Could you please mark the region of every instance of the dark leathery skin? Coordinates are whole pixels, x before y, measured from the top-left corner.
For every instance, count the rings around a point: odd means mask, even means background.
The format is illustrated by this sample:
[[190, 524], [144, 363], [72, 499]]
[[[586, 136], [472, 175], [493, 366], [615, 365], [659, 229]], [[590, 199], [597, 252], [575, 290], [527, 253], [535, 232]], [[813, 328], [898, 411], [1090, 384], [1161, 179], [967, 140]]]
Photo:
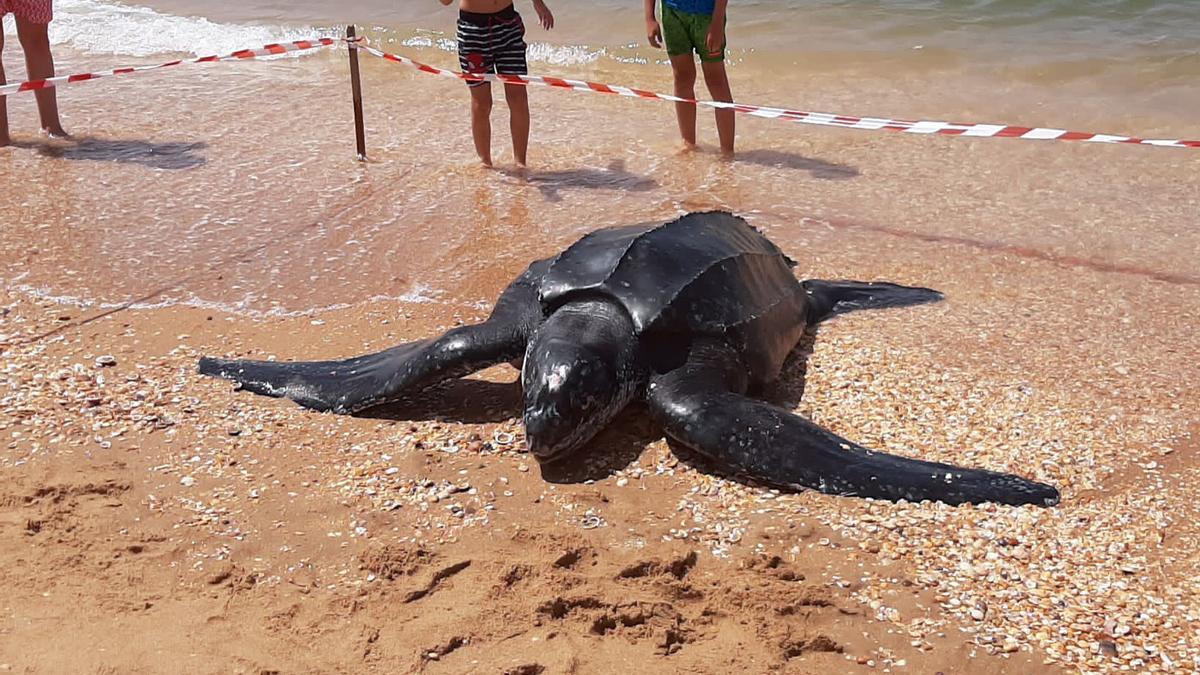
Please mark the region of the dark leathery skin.
[[838, 436], [798, 416], [768, 404], [741, 395], [748, 378], [729, 365], [737, 361], [731, 349], [716, 341], [695, 343], [687, 365], [652, 379], [647, 397], [652, 412], [669, 435], [705, 455], [774, 486], [792, 489], [805, 486], [829, 494], [913, 501], [934, 500], [952, 504], [988, 502], [1050, 506], [1058, 503], [1059, 495], [1053, 487], [1011, 475], [907, 458], [873, 451]]
[[777, 378], [784, 360], [810, 326], [849, 311], [916, 305], [941, 300], [940, 292], [883, 282], [796, 280], [791, 270], [795, 263], [741, 218], [722, 212], [688, 214], [664, 224], [604, 229], [588, 234], [554, 258], [535, 262], [502, 293], [487, 321], [372, 354], [334, 361], [286, 362], [201, 358], [200, 373], [232, 379], [254, 393], [291, 398], [313, 409], [349, 414], [396, 399], [435, 382], [499, 363], [521, 360], [527, 438], [539, 461], [554, 461], [583, 444], [631, 400], [643, 395], [668, 435], [711, 458], [760, 481], [786, 489], [812, 488], [826, 493], [898, 500], [1053, 505], [1060, 499], [1055, 488], [1016, 476], [874, 452], [791, 413], [744, 395]]

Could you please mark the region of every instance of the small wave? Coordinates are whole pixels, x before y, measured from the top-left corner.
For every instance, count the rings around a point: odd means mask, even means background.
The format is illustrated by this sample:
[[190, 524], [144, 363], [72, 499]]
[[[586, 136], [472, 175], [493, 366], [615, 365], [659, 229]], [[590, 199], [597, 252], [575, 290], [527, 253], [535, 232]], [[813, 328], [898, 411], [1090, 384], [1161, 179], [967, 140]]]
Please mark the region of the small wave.
[[125, 308], [137, 310], [152, 310], [178, 306], [209, 310], [255, 319], [310, 317], [363, 305], [386, 303], [411, 304], [437, 304], [455, 306], [461, 304], [440, 299], [441, 293], [424, 284], [418, 284], [399, 296], [380, 294], [352, 303], [339, 303], [302, 309], [289, 309], [277, 306], [266, 309], [255, 309], [252, 304], [261, 299], [251, 294], [238, 301], [215, 301], [193, 296], [177, 299], [165, 299], [152, 302], [124, 303], [97, 303], [101, 309]]
[[47, 289], [21, 283], [6, 284], [6, 290], [26, 295], [31, 298], [40, 301], [48, 302], [59, 305], [68, 306], [86, 309], [96, 306], [96, 302], [80, 296], [58, 294]]
[[399, 44], [405, 47], [416, 49], [435, 49], [447, 52], [456, 52], [457, 46], [455, 40], [444, 36], [444, 35], [432, 33], [428, 31], [419, 31], [418, 34], [406, 39], [400, 40]]
[[527, 60], [534, 62], [546, 63], [557, 66], [581, 65], [595, 63], [608, 54], [608, 50], [604, 48], [592, 48], [584, 46], [570, 45], [553, 45], [545, 43], [534, 42], [529, 44], [527, 52]]
[[[54, 19], [49, 28], [50, 41], [56, 45], [64, 45], [88, 53], [142, 57], [157, 54], [189, 53], [198, 56], [227, 53], [244, 48], [321, 36], [337, 35], [338, 29], [303, 26], [287, 27], [281, 26], [221, 23], [201, 17], [188, 17], [166, 14], [144, 7], [121, 5], [95, 0], [55, 0]], [[16, 35], [12, 19], [4, 21], [6, 35]]]
[[165, 297], [151, 301], [125, 302], [115, 302], [58, 293], [47, 288], [19, 282], [19, 276], [7, 282], [0, 280], [6, 290], [40, 301], [87, 310], [158, 310], [173, 307], [185, 307], [215, 311], [256, 320], [313, 316], [363, 305], [374, 305], [384, 303], [411, 304], [431, 304], [487, 311], [493, 305], [486, 300], [464, 301], [447, 300], [444, 293], [425, 284], [418, 283], [401, 295], [378, 294], [352, 303], [339, 303], [302, 309], [289, 309], [277, 306], [266, 309], [256, 309], [253, 305], [262, 298], [250, 293], [240, 300], [232, 301], [211, 300], [192, 295], [184, 297]]
[[[608, 49], [574, 45], [555, 45], [538, 42], [529, 42], [527, 52], [527, 61], [535, 63], [545, 63], [558, 66], [584, 65], [594, 63], [608, 55]], [[428, 31], [421, 31], [416, 35], [399, 41], [400, 45], [413, 49], [433, 49], [454, 54], [457, 50], [456, 40], [440, 34], [434, 34]]]

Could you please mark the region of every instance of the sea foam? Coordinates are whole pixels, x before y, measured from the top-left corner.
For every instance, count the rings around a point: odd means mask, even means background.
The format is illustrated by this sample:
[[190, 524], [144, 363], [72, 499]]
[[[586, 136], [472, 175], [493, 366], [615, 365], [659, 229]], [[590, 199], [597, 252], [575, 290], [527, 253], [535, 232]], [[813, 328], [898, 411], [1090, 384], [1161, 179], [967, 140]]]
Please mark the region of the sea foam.
[[[337, 28], [243, 24], [217, 22], [201, 17], [186, 17], [162, 13], [149, 8], [109, 3], [98, 0], [55, 0], [54, 19], [50, 25], [49, 33], [52, 44], [68, 46], [86, 53], [141, 57], [159, 54], [191, 54], [197, 56], [228, 53], [240, 49], [319, 36], [330, 36], [339, 33]], [[4, 23], [5, 34], [15, 36], [14, 20], [6, 16]]]

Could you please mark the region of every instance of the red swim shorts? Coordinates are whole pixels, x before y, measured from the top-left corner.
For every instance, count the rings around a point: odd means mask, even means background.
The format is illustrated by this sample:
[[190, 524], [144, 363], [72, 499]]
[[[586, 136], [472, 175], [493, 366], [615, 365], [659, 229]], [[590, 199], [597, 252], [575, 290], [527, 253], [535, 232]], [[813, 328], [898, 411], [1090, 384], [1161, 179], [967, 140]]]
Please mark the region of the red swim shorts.
[[41, 24], [49, 24], [52, 19], [52, 0], [0, 0], [0, 18], [10, 11], [16, 16], [32, 23]]

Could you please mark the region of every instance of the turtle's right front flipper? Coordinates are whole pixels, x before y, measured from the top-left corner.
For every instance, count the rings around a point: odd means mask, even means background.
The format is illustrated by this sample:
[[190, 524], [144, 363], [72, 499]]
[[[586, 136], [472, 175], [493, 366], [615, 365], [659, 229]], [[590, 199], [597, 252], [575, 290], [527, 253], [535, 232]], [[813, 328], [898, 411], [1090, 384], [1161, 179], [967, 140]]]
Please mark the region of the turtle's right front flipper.
[[350, 414], [391, 401], [439, 381], [468, 374], [485, 367], [520, 357], [524, 347], [524, 340], [502, 339], [487, 323], [455, 329], [438, 338], [402, 344], [380, 352], [342, 360], [306, 362], [285, 362], [219, 359], [205, 357], [200, 360], [199, 373], [234, 380], [245, 390], [268, 396], [289, 398], [307, 408], [341, 414]]
[[287, 362], [225, 359], [202, 357], [198, 365], [201, 374], [225, 378], [235, 382], [243, 389], [254, 393], [273, 397], [288, 398], [307, 408], [338, 413], [350, 413], [368, 406], [372, 400], [387, 389], [387, 381], [402, 370], [413, 354], [428, 347], [429, 340], [405, 344], [377, 353], [337, 361]]
[[772, 485], [792, 489], [804, 487], [831, 494], [914, 501], [933, 500], [952, 504], [989, 502], [1051, 506], [1057, 504], [1060, 496], [1056, 488], [1013, 475], [919, 460], [869, 450], [775, 406], [739, 395], [737, 370], [729, 368], [738, 358], [718, 346], [709, 349], [701, 345], [694, 348], [686, 365], [652, 379], [648, 395], [651, 411], [672, 437], [708, 457]]
[[420, 365], [431, 365], [428, 356], [433, 340], [402, 344], [381, 352], [341, 360], [302, 362], [285, 362], [227, 359], [204, 357], [199, 362], [199, 373], [233, 380], [244, 390], [267, 396], [290, 399], [307, 408], [341, 414], [349, 414], [382, 402], [411, 385], [416, 385], [423, 374], [414, 370], [431, 370]]

